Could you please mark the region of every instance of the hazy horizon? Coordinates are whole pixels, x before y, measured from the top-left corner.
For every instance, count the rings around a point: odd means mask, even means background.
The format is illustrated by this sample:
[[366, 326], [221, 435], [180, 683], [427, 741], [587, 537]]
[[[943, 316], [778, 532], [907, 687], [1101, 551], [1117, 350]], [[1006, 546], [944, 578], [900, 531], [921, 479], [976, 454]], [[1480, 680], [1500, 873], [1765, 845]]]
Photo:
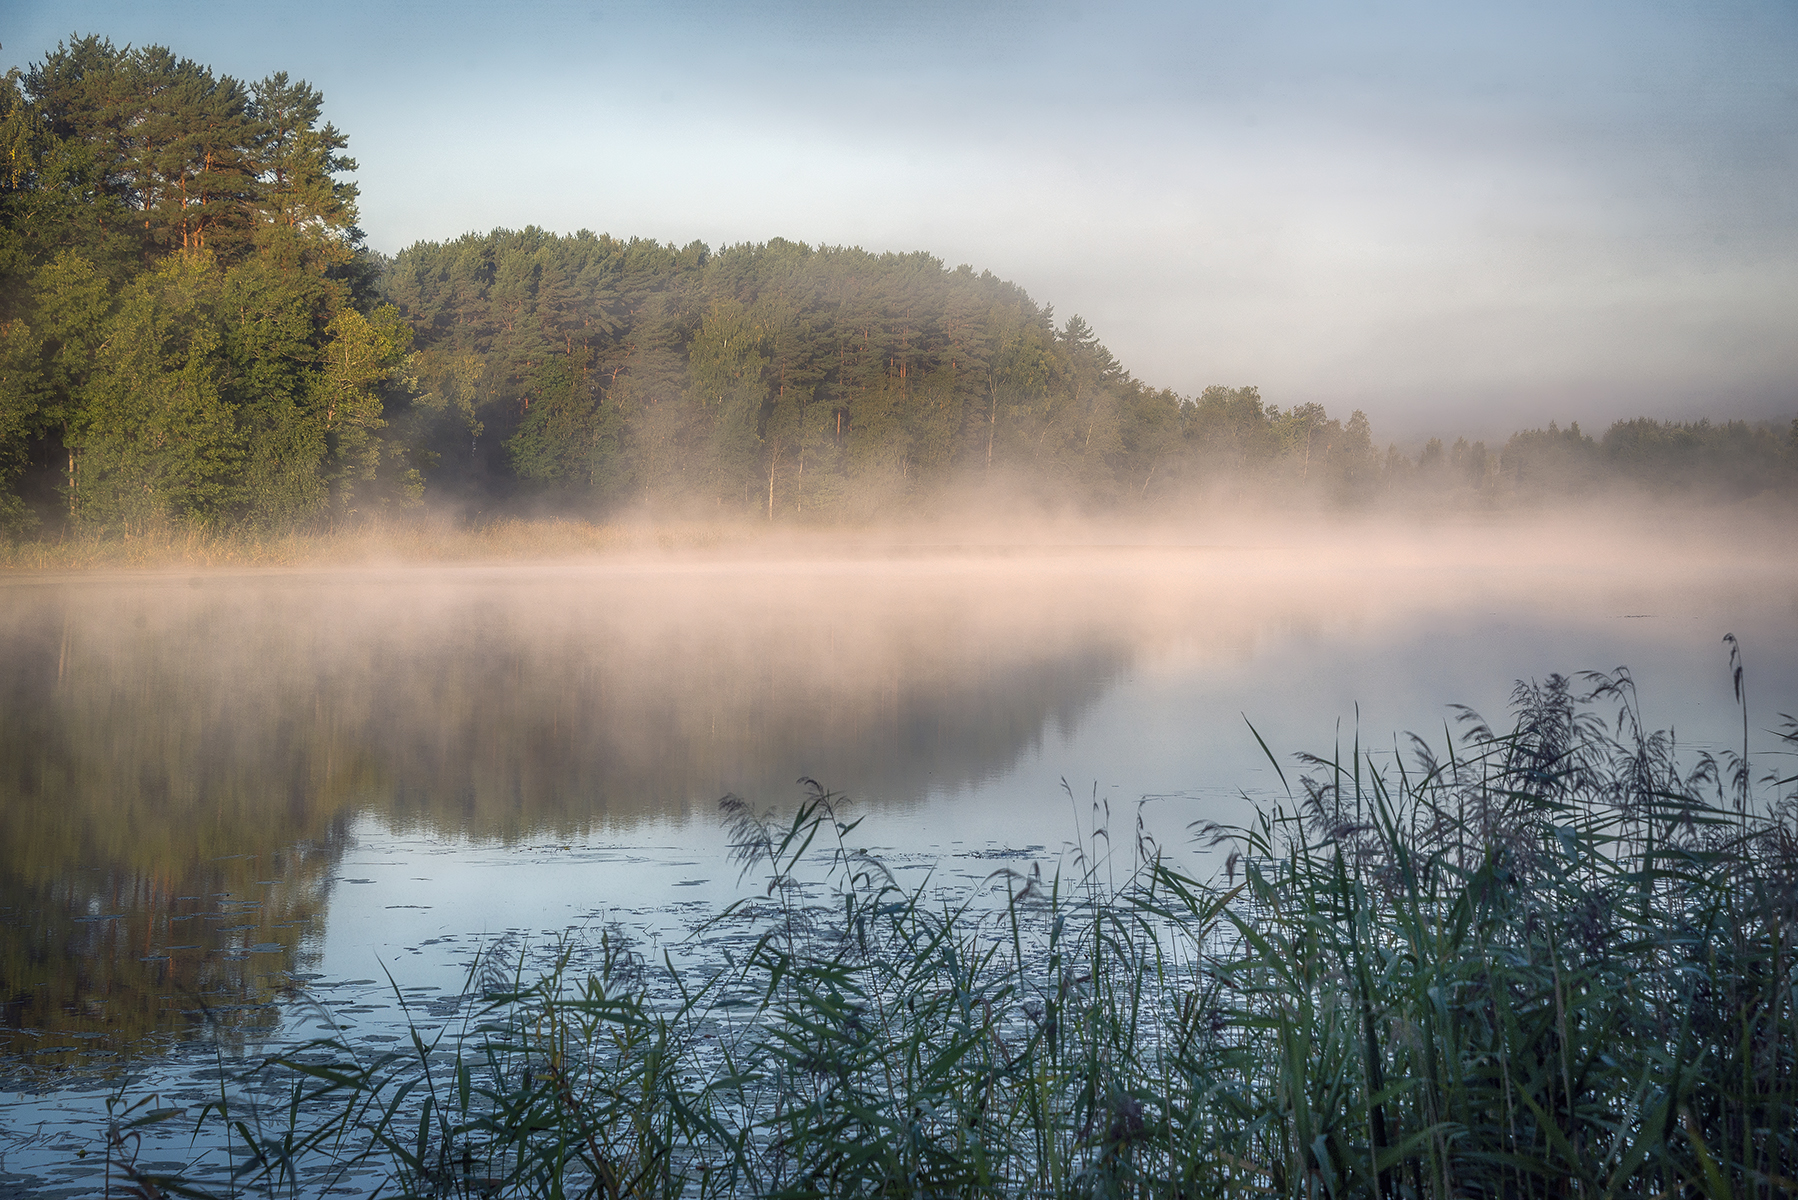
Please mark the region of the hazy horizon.
[[1138, 378], [1191, 395], [1209, 384], [1256, 384], [1271, 403], [1366, 409], [1382, 438], [1503, 437], [1517, 427], [1576, 420], [1595, 432], [1620, 417], [1785, 419], [1798, 407], [1798, 272], [1793, 272], [1798, 163], [1798, 9], [1762, 2], [1686, 11], [1666, 6], [1482, 6], [1448, 15], [1414, 4], [1356, 13], [1305, 3], [1266, 8], [913, 3], [839, 10], [801, 0], [751, 6], [552, 3], [496, 14], [456, 4], [317, 5], [309, 20], [209, 3], [22, 2], [0, 36], [6, 65], [28, 65], [73, 32], [167, 46], [245, 80], [282, 69], [323, 89], [327, 117], [350, 135], [369, 244], [383, 251], [503, 225], [724, 244], [774, 238], [933, 254], [1014, 280], [1062, 316], [1080, 313]]

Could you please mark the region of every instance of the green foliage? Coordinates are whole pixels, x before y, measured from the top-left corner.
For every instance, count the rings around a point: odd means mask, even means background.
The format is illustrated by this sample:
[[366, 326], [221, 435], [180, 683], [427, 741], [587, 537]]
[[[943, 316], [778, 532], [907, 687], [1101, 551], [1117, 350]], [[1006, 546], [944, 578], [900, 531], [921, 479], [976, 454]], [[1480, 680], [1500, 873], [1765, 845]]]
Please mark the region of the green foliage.
[[505, 445], [514, 470], [521, 479], [564, 488], [584, 486], [605, 494], [616, 489], [618, 481], [618, 445], [623, 419], [617, 405], [602, 405], [594, 395], [585, 346], [572, 355], [550, 360], [538, 368], [533, 388], [536, 398]]
[[1716, 492], [1732, 498], [1752, 495], [1789, 484], [1798, 455], [1794, 437], [1768, 425], [1756, 426], [1737, 420], [1714, 425], [1706, 419], [1691, 423], [1661, 422], [1645, 418], [1615, 423], [1604, 435], [1598, 448], [1611, 471], [1653, 490], [1690, 493]]
[[338, 516], [353, 516], [364, 501], [396, 498], [403, 504], [416, 502], [423, 487], [415, 473], [401, 467], [385, 498], [377, 486], [383, 481], [383, 462], [399, 464], [378, 435], [387, 426], [382, 390], [407, 363], [413, 333], [392, 305], [382, 305], [368, 315], [350, 307], [339, 311], [325, 331], [327, 340], [321, 349], [320, 370], [312, 375], [314, 409], [320, 411], [327, 446], [325, 477], [332, 486], [334, 507]]
[[217, 276], [209, 263], [197, 257], [179, 256], [160, 269], [135, 281], [119, 301], [82, 407], [72, 424], [69, 443], [78, 456], [70, 481], [71, 509], [82, 524], [140, 529], [185, 516], [203, 521], [222, 506], [230, 476], [235, 473], [243, 446], [222, 393]]
[[920, 255], [881, 255], [781, 241], [710, 251], [582, 233], [563, 238], [529, 228], [412, 247], [393, 260], [384, 291], [419, 328], [421, 379], [431, 393], [465, 397], [464, 409], [441, 412], [420, 443], [443, 448], [433, 483], [454, 493], [513, 472], [525, 479], [555, 485], [567, 500], [614, 496], [788, 517], [910, 496], [961, 471], [1080, 467], [1096, 480], [1108, 480], [1125, 451], [1118, 415], [1149, 392], [1130, 380], [1082, 323], [1058, 336], [1046, 314], [1010, 284]]
[[1790, 439], [1758, 426], [1619, 422], [1598, 444], [1574, 428], [1520, 431], [1499, 451], [1461, 437], [1450, 448], [1433, 439], [1414, 462], [1395, 445], [1380, 448], [1364, 412], [1335, 420], [1318, 403], [1273, 407], [1252, 387], [1212, 387], [1189, 399], [1135, 382], [1078, 316], [1061, 325], [1010, 284], [927, 258], [776, 241], [718, 251], [527, 228], [410, 247], [387, 268], [384, 291], [420, 329], [421, 378], [433, 397], [454, 397], [407, 435], [436, 458], [432, 485], [450, 493], [504, 495], [515, 477], [576, 506], [630, 501], [789, 517], [869, 512], [922, 499], [947, 482], [985, 481], [1088, 504], [1165, 503], [1200, 494], [1365, 504], [1447, 494], [1460, 504], [1525, 502], [1618, 485], [1729, 497], [1789, 489], [1798, 463]]
[[1077, 315], [1060, 325], [1011, 284], [930, 258], [776, 241], [711, 251], [580, 232], [563, 238], [529, 227], [410, 247], [387, 266], [382, 289], [419, 331], [419, 377], [433, 404], [406, 436], [433, 456], [432, 486], [448, 494], [503, 496], [513, 478], [576, 506], [625, 501], [787, 517], [870, 513], [923, 499], [948, 483], [986, 482], [1085, 504], [1143, 503], [1220, 485], [1364, 503], [1410, 463], [1392, 450], [1381, 460], [1364, 413], [1338, 423], [1314, 403], [1285, 412], [1263, 404], [1255, 388], [1212, 388], [1192, 400], [1136, 382]]
[[[1794, 934], [1798, 801], [1783, 778], [1759, 805], [1743, 760], [1677, 762], [1668, 735], [1643, 731], [1626, 672], [1577, 695], [1566, 678], [1517, 687], [1514, 731], [1498, 736], [1470, 713], [1461, 737], [1406, 764], [1362, 752], [1315, 758], [1298, 800], [1267, 810], [1247, 829], [1210, 831], [1231, 850], [1223, 879], [1207, 885], [1172, 869], [1139, 824], [1130, 850], [1110, 851], [1109, 812], [1095, 803], [1095, 835], [1065, 878], [997, 871], [982, 893], [947, 902], [897, 884], [818, 787], [787, 821], [724, 801], [745, 874], [766, 875], [765, 901], [745, 902], [701, 932], [725, 948], [715, 969], [688, 974], [640, 959], [608, 935], [585, 974], [568, 946], [544, 977], [490, 962], [477, 1023], [458, 1042], [414, 1030], [411, 1049], [368, 1061], [334, 1038], [268, 1060], [214, 1107], [246, 1141], [235, 1183], [273, 1193], [319, 1178], [346, 1187], [376, 1169], [404, 1196], [1049, 1196], [1524, 1197], [1778, 1194], [1798, 1166], [1798, 1001]], [[292, 1086], [278, 1119], [252, 1127], [253, 1093], [274, 1077]]]
[[308, 85], [279, 73], [251, 87], [157, 46], [122, 49], [97, 36], [67, 42], [0, 88], [0, 133], [8, 162], [0, 192], [0, 272], [7, 284], [0, 320], [0, 486], [20, 481], [40, 502], [33, 513], [8, 489], [0, 494], [0, 526], [13, 532], [41, 514], [71, 532], [127, 532], [174, 525], [275, 530], [416, 501], [423, 483], [382, 435], [388, 408], [404, 408], [410, 331], [393, 311], [370, 306], [355, 220], [355, 187], [336, 177], [353, 168], [342, 133], [320, 121], [322, 97]]
[[1705, 500], [1734, 500], [1791, 489], [1798, 467], [1798, 439], [1772, 425], [1733, 421], [1715, 424], [1707, 420], [1685, 423], [1639, 418], [1615, 422], [1598, 440], [1582, 433], [1577, 421], [1563, 431], [1552, 421], [1548, 428], [1516, 432], [1501, 452], [1499, 473], [1491, 483], [1514, 496], [1549, 498], [1583, 494], [1619, 485], [1656, 495]]
[[[1189, 398], [1136, 381], [1079, 315], [1060, 323], [1012, 283], [929, 257], [776, 240], [721, 249], [525, 227], [412, 246], [389, 260], [362, 250], [346, 135], [324, 120], [321, 93], [280, 71], [250, 85], [158, 46], [135, 48], [78, 36], [0, 82], [0, 535], [137, 530], [170, 522], [267, 534], [416, 507], [426, 491], [481, 511], [509, 501], [581, 511], [625, 505], [772, 519], [869, 517], [958, 489], [1097, 507], [1175, 507], [1208, 497], [1265, 503], [1493, 505], [1624, 487], [1729, 500], [1791, 489], [1798, 472], [1792, 437], [1746, 424], [1619, 422], [1597, 442], [1573, 429], [1521, 430], [1496, 452], [1481, 442], [1430, 443], [1416, 464], [1394, 444], [1381, 451], [1365, 413], [1334, 419], [1317, 403], [1269, 406], [1254, 387], [1211, 387]], [[172, 256], [206, 263], [216, 279], [171, 287], [163, 273]], [[150, 349], [118, 350], [120, 335], [146, 339]]]
[[1536, 492], [1579, 492], [1589, 490], [1598, 483], [1601, 466], [1593, 439], [1582, 433], [1576, 421], [1563, 431], [1552, 421], [1547, 429], [1521, 431], [1513, 435], [1501, 453], [1501, 465], [1507, 480], [1520, 489]]

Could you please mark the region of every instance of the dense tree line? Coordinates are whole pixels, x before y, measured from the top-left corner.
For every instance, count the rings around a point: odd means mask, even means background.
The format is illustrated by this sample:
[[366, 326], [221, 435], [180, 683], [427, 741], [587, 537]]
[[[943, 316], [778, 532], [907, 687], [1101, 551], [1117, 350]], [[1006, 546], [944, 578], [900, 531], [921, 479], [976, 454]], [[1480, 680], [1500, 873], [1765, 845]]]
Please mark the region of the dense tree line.
[[0, 477], [25, 489], [6, 488], [0, 518], [15, 531], [31, 524], [40, 509], [87, 529], [127, 528], [174, 520], [275, 527], [367, 506], [383, 488], [402, 497], [422, 485], [381, 439], [387, 388], [405, 362], [412, 334], [395, 309], [376, 302], [370, 265], [359, 251], [354, 185], [337, 178], [353, 168], [342, 133], [321, 120], [321, 94], [281, 73], [249, 86], [157, 46], [132, 50], [92, 36], [64, 44], [26, 71], [0, 80]]
[[419, 408], [418, 444], [430, 448], [438, 477], [604, 502], [696, 503], [779, 516], [863, 508], [928, 491], [972, 469], [1101, 498], [1141, 492], [1177, 445], [1182, 401], [1131, 379], [1078, 316], [1059, 325], [1016, 286], [967, 267], [950, 270], [926, 254], [878, 254], [781, 241], [710, 251], [580, 232], [564, 238], [527, 228], [410, 247], [386, 267], [381, 288], [418, 332], [417, 376], [430, 400]]
[[1790, 491], [1798, 481], [1798, 419], [1785, 431], [1770, 423], [1727, 421], [1667, 422], [1638, 418], [1616, 422], [1597, 440], [1581, 431], [1577, 421], [1563, 431], [1557, 425], [1515, 433], [1497, 456], [1486, 455], [1477, 465], [1469, 455], [1457, 460], [1468, 481], [1500, 494], [1554, 496], [1586, 494], [1621, 482], [1654, 492], [1737, 499], [1773, 491]]
[[1078, 315], [1061, 322], [1012, 283], [922, 254], [884, 254], [776, 240], [721, 249], [524, 228], [414, 245], [388, 261], [363, 249], [345, 135], [323, 120], [321, 94], [281, 73], [248, 85], [158, 47], [136, 49], [76, 38], [0, 86], [0, 529], [128, 530], [175, 522], [270, 529], [342, 521], [435, 498], [474, 510], [509, 504], [598, 512], [628, 506], [798, 518], [875, 514], [973, 484], [1086, 505], [1167, 507], [1199, 494], [1362, 503], [1423, 489], [1488, 500], [1582, 492], [1617, 480], [1734, 494], [1792, 487], [1798, 462], [1792, 432], [1737, 424], [1622, 422], [1596, 441], [1573, 428], [1519, 432], [1504, 448], [1432, 441], [1415, 459], [1376, 442], [1364, 413], [1333, 419], [1320, 405], [1270, 406], [1254, 387], [1212, 387], [1190, 398], [1134, 380]]
[[1432, 439], [1414, 458], [1376, 441], [1364, 412], [1335, 420], [1319, 405], [1271, 406], [1254, 387], [1210, 387], [1190, 398], [1134, 380], [1077, 315], [1060, 324], [1013, 284], [930, 258], [775, 241], [720, 250], [525, 228], [409, 247], [384, 267], [380, 289], [415, 327], [418, 350], [411, 444], [429, 454], [434, 487], [484, 498], [500, 489], [582, 507], [689, 502], [775, 517], [876, 510], [970, 481], [1089, 504], [1165, 506], [1201, 495], [1361, 503], [1439, 493], [1469, 504], [1549, 499], [1620, 483], [1654, 490], [1742, 497], [1798, 484], [1798, 426], [1621, 421], [1597, 441], [1573, 428], [1518, 431], [1504, 446]]
[[920, 254], [887, 254], [775, 241], [723, 250], [526, 229], [412, 246], [385, 266], [381, 291], [415, 327], [419, 349], [412, 443], [428, 453], [438, 487], [487, 495], [498, 485], [574, 503], [694, 503], [776, 517], [873, 510], [971, 480], [1099, 504], [1156, 502], [1202, 484], [1279, 483], [1350, 499], [1373, 493], [1386, 466], [1363, 413], [1341, 423], [1314, 403], [1285, 410], [1264, 403], [1256, 389], [1214, 387], [1191, 399], [1134, 380], [1078, 315], [1060, 323], [1013, 284]]

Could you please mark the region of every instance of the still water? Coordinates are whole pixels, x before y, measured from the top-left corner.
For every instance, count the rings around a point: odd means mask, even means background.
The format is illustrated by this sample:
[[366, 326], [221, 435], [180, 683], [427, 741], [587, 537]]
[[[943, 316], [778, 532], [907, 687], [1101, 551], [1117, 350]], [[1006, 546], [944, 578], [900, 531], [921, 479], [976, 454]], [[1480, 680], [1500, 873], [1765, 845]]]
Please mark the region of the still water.
[[1798, 703], [1798, 566], [1763, 543], [1634, 530], [1599, 551], [1548, 530], [1471, 528], [1398, 537], [1355, 528], [1301, 537], [1131, 545], [905, 545], [624, 558], [579, 564], [16, 577], [0, 582], [0, 1048], [0, 1114], [50, 1154], [46, 1097], [79, 1094], [91, 1066], [121, 1063], [152, 1073], [201, 1036], [243, 1047], [313, 1032], [294, 997], [336, 995], [345, 1032], [378, 1045], [394, 1036], [393, 988], [420, 1000], [458, 995], [473, 955], [500, 939], [549, 941], [609, 924], [652, 946], [677, 946], [695, 922], [743, 894], [716, 806], [726, 792], [790, 811], [807, 777], [844, 796], [857, 844], [875, 848], [905, 880], [949, 889], [1032, 859], [1048, 869], [1107, 820], [1126, 849], [1139, 825], [1168, 853], [1208, 871], [1190, 823], [1235, 819], [1286, 794], [1250, 723], [1295, 778], [1294, 751], [1395, 745], [1395, 730], [1442, 738], [1458, 701], [1500, 720], [1514, 680], [1628, 665], [1640, 685], [1645, 719], [1696, 750], [1741, 744], [1722, 635], [1737, 633], [1747, 652], [1752, 743]]

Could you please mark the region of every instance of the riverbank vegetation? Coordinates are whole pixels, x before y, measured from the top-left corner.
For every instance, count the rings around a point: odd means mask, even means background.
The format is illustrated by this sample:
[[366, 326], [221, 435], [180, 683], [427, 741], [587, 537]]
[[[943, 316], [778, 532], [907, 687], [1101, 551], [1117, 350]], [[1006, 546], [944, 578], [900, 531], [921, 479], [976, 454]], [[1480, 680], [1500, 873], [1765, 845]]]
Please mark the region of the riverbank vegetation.
[[1134, 378], [1079, 316], [1065, 318], [992, 274], [930, 257], [776, 240], [719, 248], [524, 228], [417, 244], [388, 259], [363, 245], [346, 135], [324, 119], [320, 92], [281, 73], [247, 84], [161, 47], [129, 48], [92, 36], [73, 39], [0, 82], [0, 524], [9, 540], [240, 538], [258, 546], [390, 520], [428, 504], [462, 522], [546, 512], [602, 522], [623, 513], [830, 522], [1014, 502], [1163, 515], [1203, 503], [1489, 508], [1624, 488], [1690, 500], [1791, 493], [1798, 484], [1794, 431], [1776, 423], [1623, 421], [1594, 438], [1575, 425], [1517, 432], [1504, 444], [1436, 439], [1408, 450], [1380, 442], [1365, 414], [1331, 415], [1314, 402], [1282, 408], [1251, 386], [1212, 386], [1188, 397]]
[[316, 526], [265, 532], [243, 528], [216, 528], [187, 523], [160, 523], [144, 530], [94, 531], [59, 537], [31, 537], [0, 545], [0, 567], [31, 571], [126, 569], [336, 567], [564, 559], [637, 552], [702, 550], [749, 542], [756, 531], [721, 523], [661, 522], [606, 522], [554, 517], [499, 517], [474, 523], [429, 519], [420, 514], [410, 517], [369, 519], [343, 527]]
[[[233, 1138], [231, 1190], [299, 1195], [374, 1184], [406, 1196], [1288, 1196], [1292, 1197], [1775, 1196], [1789, 1193], [1798, 1168], [1797, 845], [1792, 774], [1738, 752], [1682, 759], [1670, 735], [1642, 728], [1628, 673], [1517, 686], [1512, 730], [1500, 734], [1469, 712], [1450, 741], [1377, 755], [1357, 743], [1307, 761], [1307, 774], [1247, 828], [1195, 830], [1228, 853], [1217, 879], [1183, 874], [1145, 833], [1103, 823], [1059, 876], [996, 870], [982, 893], [955, 897], [897, 883], [820, 788], [786, 821], [727, 799], [740, 857], [758, 895], [700, 931], [718, 947], [713, 968], [684, 971], [605, 939], [584, 967], [568, 953], [542, 978], [495, 956], [475, 975], [481, 1014], [461, 1035], [415, 1027], [409, 1049], [372, 1059], [333, 1037], [267, 1060], [203, 1111], [200, 1125]], [[118, 1162], [141, 1187], [200, 1189], [200, 1177], [163, 1178], [135, 1169], [124, 1146]]]

